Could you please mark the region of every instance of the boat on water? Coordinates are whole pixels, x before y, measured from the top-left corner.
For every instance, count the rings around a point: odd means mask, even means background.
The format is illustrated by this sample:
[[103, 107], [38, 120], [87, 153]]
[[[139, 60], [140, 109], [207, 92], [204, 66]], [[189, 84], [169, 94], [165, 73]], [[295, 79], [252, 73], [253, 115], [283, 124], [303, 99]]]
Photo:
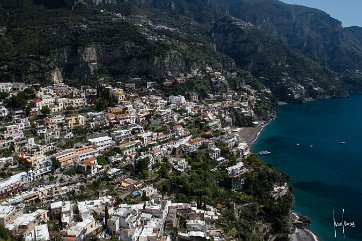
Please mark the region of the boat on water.
[[341, 142], [338, 143], [340, 144], [346, 144], [346, 142], [345, 141], [341, 141]]
[[268, 151], [260, 151], [260, 152], [256, 154], [261, 155], [268, 155], [272, 153]]

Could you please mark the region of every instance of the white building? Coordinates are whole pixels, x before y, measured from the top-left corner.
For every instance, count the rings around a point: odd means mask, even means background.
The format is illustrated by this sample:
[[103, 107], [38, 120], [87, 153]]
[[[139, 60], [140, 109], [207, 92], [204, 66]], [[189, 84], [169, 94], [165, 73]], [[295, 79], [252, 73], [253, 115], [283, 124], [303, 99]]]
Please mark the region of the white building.
[[105, 137], [101, 137], [90, 139], [88, 139], [89, 143], [93, 146], [99, 151], [103, 151], [110, 148], [114, 143], [114, 142], [111, 137], [107, 136], [103, 136]]
[[229, 178], [231, 178], [232, 184], [232, 190], [241, 190], [244, 184], [244, 179], [243, 174], [244, 174], [248, 171], [244, 166], [243, 162], [239, 162], [239, 163], [235, 165], [228, 168], [227, 169]]
[[5, 117], [9, 115], [9, 111], [3, 106], [0, 106], [0, 117]]
[[245, 168], [243, 162], [239, 162], [239, 163], [233, 166], [227, 168], [229, 178], [230, 177], [235, 177], [241, 174], [245, 171]]
[[186, 103], [185, 97], [180, 95], [178, 96], [170, 96], [169, 98], [169, 102], [172, 104], [182, 104]]
[[4, 180], [1, 180], [0, 183], [0, 198], [3, 198], [14, 195], [15, 194], [20, 190], [21, 190], [23, 185], [27, 182], [27, 174], [26, 172], [22, 172], [17, 174], [16, 174]]
[[196, 138], [198, 139], [189, 140], [186, 145], [187, 151], [188, 152], [193, 152], [197, 151], [198, 148], [204, 144], [208, 143], [206, 142], [208, 141], [204, 138]]
[[50, 240], [50, 237], [48, 228], [47, 224], [43, 224], [35, 226], [30, 232], [29, 232], [25, 235], [24, 240], [27, 241], [46, 241]]
[[9, 93], [11, 92], [12, 88], [12, 83], [8, 82], [6, 83], [0, 83], [0, 92]]
[[18, 125], [18, 128], [22, 130], [26, 129], [31, 127], [31, 124], [28, 118], [19, 118], [15, 120], [14, 119], [14, 124]]
[[220, 156], [221, 150], [217, 147], [211, 147], [210, 150], [210, 156], [213, 160], [217, 160]]
[[12, 222], [12, 221], [16, 219], [17, 215], [16, 208], [13, 206], [0, 206], [0, 225], [4, 226]]
[[13, 157], [4, 157], [0, 158], [0, 167], [5, 165], [6, 164], [14, 165], [13, 164]]
[[[48, 221], [47, 210], [46, 210], [39, 209], [34, 212], [30, 213], [25, 213], [21, 215], [18, 216], [14, 221], [9, 224], [8, 224], [4, 227], [9, 230], [9, 231], [13, 236], [18, 237], [24, 236], [25, 237], [33, 231], [40, 223]], [[39, 240], [41, 239], [36, 239]]]
[[82, 148], [75, 150], [75, 154], [78, 155], [79, 159], [79, 161], [82, 161], [92, 157], [97, 157], [99, 155], [99, 151], [100, 150], [89, 147], [85, 147], [87, 148]]
[[206, 222], [201, 220], [189, 220], [188, 222], [187, 220], [186, 227], [188, 231], [200, 231], [205, 232], [207, 228]]
[[5, 140], [10, 140], [8, 139], [16, 140], [24, 138], [24, 134], [22, 129], [19, 128], [19, 125], [10, 125], [5, 127], [5, 130], [2, 135]]
[[129, 130], [115, 130], [117, 131], [113, 131], [111, 135], [113, 139], [117, 141], [122, 142], [128, 139], [131, 135], [131, 131]]
[[51, 172], [52, 170], [52, 163], [51, 159], [47, 156], [45, 156], [42, 154], [39, 155], [35, 156], [19, 156], [19, 160], [26, 164], [26, 165], [32, 167], [30, 168], [32, 169], [27, 172], [27, 178], [29, 181], [33, 181], [40, 178], [44, 175]]

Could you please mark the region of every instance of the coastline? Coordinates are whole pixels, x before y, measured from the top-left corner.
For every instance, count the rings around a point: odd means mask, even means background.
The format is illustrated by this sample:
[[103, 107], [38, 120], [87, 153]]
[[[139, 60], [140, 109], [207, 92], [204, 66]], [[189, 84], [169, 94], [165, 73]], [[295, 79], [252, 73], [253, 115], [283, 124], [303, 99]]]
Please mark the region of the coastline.
[[[245, 140], [249, 146], [250, 150], [254, 144], [258, 139], [263, 130], [276, 118], [274, 118], [266, 122], [262, 122], [258, 123], [255, 127], [248, 127], [242, 128], [239, 132], [240, 136], [242, 136]], [[309, 229], [305, 227], [295, 227], [293, 232], [290, 236], [291, 240], [294, 241], [319, 241], [318, 237]], [[291, 211], [291, 217], [293, 221], [295, 221], [299, 220], [299, 216], [295, 213]]]
[[257, 140], [259, 136], [266, 126], [274, 120], [273, 118], [272, 120], [271, 120], [267, 122], [259, 122], [256, 126], [252, 127], [244, 127], [239, 131], [239, 135], [243, 138], [250, 148], [250, 150], [252, 146]]
[[306, 228], [296, 228], [294, 232], [291, 236], [291, 240], [294, 241], [319, 241], [315, 234], [308, 229]]
[[294, 226], [294, 231], [290, 236], [292, 241], [319, 241], [319, 240], [315, 234], [307, 227], [305, 227], [305, 224], [300, 221], [300, 217], [294, 212], [291, 212], [291, 216], [292, 222]]

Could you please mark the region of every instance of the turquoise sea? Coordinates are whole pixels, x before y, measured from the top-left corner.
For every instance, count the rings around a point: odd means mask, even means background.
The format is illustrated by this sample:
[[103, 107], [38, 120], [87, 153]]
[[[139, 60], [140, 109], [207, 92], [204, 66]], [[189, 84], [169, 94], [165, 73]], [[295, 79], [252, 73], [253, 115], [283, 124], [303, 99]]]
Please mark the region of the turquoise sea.
[[[348, 98], [317, 101], [305, 104], [291, 104], [279, 106], [277, 112], [278, 118], [265, 128], [252, 148], [255, 153], [266, 149], [272, 153], [261, 158], [265, 161], [291, 177], [296, 203], [295, 213], [305, 215], [312, 219], [311, 229], [321, 241], [335, 240], [362, 241], [362, 95], [356, 95]], [[336, 227], [336, 233], [337, 237], [335, 238], [333, 215], [333, 209], [335, 213], [335, 221], [339, 223], [342, 219], [343, 208], [345, 225], [355, 225], [345, 227], [345, 238], [341, 227]]]

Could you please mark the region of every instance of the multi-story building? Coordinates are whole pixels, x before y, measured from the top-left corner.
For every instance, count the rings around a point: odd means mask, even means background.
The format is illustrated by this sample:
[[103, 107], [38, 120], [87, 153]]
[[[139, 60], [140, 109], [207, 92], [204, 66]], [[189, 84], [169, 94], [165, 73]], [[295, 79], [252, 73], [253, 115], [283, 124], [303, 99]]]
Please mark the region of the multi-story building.
[[59, 161], [59, 162], [62, 168], [66, 166], [75, 164], [76, 161], [78, 161], [78, 156], [75, 152], [74, 149], [68, 149], [53, 155], [53, 158], [55, 158], [55, 160]]
[[186, 103], [186, 101], [184, 97], [185, 96], [178, 95], [180, 96], [170, 96], [169, 99], [170, 103], [173, 104], [182, 104]]
[[114, 143], [114, 142], [111, 137], [107, 136], [103, 136], [103, 137], [94, 138], [90, 139], [88, 139], [89, 143], [93, 146], [99, 151], [103, 151], [110, 148]]
[[15, 195], [17, 193], [22, 189], [25, 183], [27, 183], [27, 174], [26, 172], [22, 172], [17, 174], [16, 174], [4, 180], [1, 180], [0, 183], [0, 199]]
[[98, 171], [98, 167], [97, 158], [95, 157], [91, 157], [87, 159], [86, 159], [79, 165], [81, 172], [86, 174], [93, 175], [97, 173]]
[[57, 116], [48, 117], [44, 119], [44, 124], [48, 125], [49, 124], [55, 124], [57, 125], [65, 122], [65, 116], [63, 115], [55, 115]]
[[36, 241], [40, 240], [45, 241], [51, 240], [47, 224], [42, 224], [35, 226], [33, 229], [23, 235], [24, 237], [24, 241]]
[[46, 210], [39, 209], [34, 212], [30, 213], [24, 213], [18, 216], [14, 221], [9, 224], [6, 225], [5, 228], [8, 229], [11, 235], [18, 238], [27, 236], [36, 226], [44, 222], [48, 221], [47, 210]]
[[133, 141], [125, 143], [124, 143], [119, 146], [121, 150], [123, 155], [126, 156], [131, 156], [135, 154], [141, 143], [139, 140], [135, 140], [137, 141]]
[[60, 130], [58, 126], [56, 125], [48, 125], [46, 126], [42, 125], [38, 125], [36, 128], [37, 135], [43, 137], [45, 141], [45, 142], [49, 143], [50, 142], [53, 140], [58, 140], [60, 137]]
[[207, 140], [204, 138], [198, 138], [196, 139], [195, 139], [188, 141], [186, 145], [187, 151], [188, 152], [193, 152], [197, 151], [198, 148], [202, 145], [207, 143]]
[[210, 149], [210, 157], [214, 160], [218, 159], [220, 156], [221, 151], [220, 148], [216, 147], [217, 146], [212, 146]]
[[30, 86], [24, 83], [16, 82], [18, 83], [12, 83], [12, 91], [23, 91]]
[[72, 107], [73, 108], [78, 108], [83, 106], [87, 103], [86, 102], [84, 98], [75, 98], [71, 99], [68, 99], [68, 106]]
[[35, 180], [40, 178], [45, 174], [50, 173], [52, 170], [52, 162], [49, 157], [45, 156], [41, 154], [41, 155], [34, 156], [28, 157], [30, 156], [22, 156], [24, 155], [19, 156], [19, 161], [23, 162], [24, 163], [32, 169], [27, 174], [30, 181]]
[[0, 149], [5, 149], [10, 147], [13, 142], [12, 140], [0, 140]]
[[111, 137], [116, 141], [121, 142], [123, 142], [127, 140], [131, 137], [131, 131], [129, 130], [116, 130], [111, 133]]
[[18, 128], [22, 130], [26, 129], [31, 127], [30, 120], [29, 122], [28, 118], [20, 118], [16, 119], [12, 122], [17, 125], [18, 125]]
[[8, 224], [9, 224], [16, 219], [18, 215], [17, 214], [16, 208], [13, 206], [0, 206], [0, 225], [4, 226]]
[[9, 82], [5, 82], [7, 83], [0, 83], [0, 92], [9, 93], [11, 92], [12, 88], [12, 86], [13, 84]]
[[91, 147], [84, 147], [86, 148], [82, 148], [75, 150], [75, 154], [78, 156], [78, 160], [81, 161], [83, 161], [89, 158], [93, 157], [97, 157], [99, 154], [99, 150], [96, 149]]
[[118, 88], [114, 88], [112, 90], [111, 88], [111, 93], [116, 99], [118, 104], [119, 103], [120, 103], [125, 100], [125, 95], [123, 89]]
[[19, 128], [19, 125], [10, 125], [5, 127], [5, 130], [2, 135], [5, 140], [18, 140], [24, 138], [24, 135], [23, 130]]
[[77, 115], [79, 116], [75, 116], [67, 117], [66, 120], [68, 124], [68, 127], [71, 129], [78, 125], [79, 126], [84, 126], [85, 124], [85, 117], [82, 115]]
[[229, 178], [231, 178], [232, 182], [232, 189], [234, 190], [238, 190], [242, 188], [244, 183], [243, 173], [244, 175], [247, 171], [247, 170], [244, 165], [243, 162], [239, 162], [239, 163], [233, 166], [227, 168]]

